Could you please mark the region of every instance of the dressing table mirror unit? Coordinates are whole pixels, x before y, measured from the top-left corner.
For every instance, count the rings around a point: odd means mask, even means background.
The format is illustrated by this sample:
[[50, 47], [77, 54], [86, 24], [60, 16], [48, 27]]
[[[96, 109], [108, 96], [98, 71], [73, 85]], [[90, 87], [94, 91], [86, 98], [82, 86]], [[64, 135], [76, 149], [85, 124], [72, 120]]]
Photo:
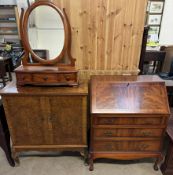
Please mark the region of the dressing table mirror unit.
[[25, 11], [22, 8], [20, 19], [20, 31], [25, 54], [22, 60], [22, 65], [15, 70], [17, 81], [17, 86], [28, 85], [44, 85], [49, 86], [53, 85], [58, 86], [62, 85], [73, 86], [78, 86], [77, 70], [75, 70], [75, 59], [71, 55], [71, 31], [69, 22], [64, 8], [63, 11], [51, 2], [47, 1], [39, 1], [34, 3]]

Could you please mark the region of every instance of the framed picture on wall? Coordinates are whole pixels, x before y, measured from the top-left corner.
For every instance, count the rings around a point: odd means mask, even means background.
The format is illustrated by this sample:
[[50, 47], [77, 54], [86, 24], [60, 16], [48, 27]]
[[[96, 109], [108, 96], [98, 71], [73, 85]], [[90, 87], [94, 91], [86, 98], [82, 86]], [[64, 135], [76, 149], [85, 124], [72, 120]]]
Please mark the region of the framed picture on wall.
[[160, 27], [158, 26], [150, 26], [149, 30], [149, 34], [154, 34], [159, 35]]
[[149, 15], [148, 20], [148, 24], [151, 25], [160, 25], [161, 21], [161, 15]]
[[152, 13], [162, 13], [163, 9], [164, 3], [159, 1], [151, 1], [150, 4], [150, 8], [149, 12]]

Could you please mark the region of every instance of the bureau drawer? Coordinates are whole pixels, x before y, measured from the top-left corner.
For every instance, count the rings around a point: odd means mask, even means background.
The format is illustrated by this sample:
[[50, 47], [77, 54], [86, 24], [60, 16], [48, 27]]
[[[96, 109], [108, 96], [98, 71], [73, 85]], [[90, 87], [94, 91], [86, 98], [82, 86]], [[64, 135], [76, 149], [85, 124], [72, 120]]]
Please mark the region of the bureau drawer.
[[160, 145], [160, 140], [142, 141], [133, 141], [135, 140], [127, 141], [97, 141], [95, 140], [93, 144], [93, 150], [97, 152], [101, 151], [102, 152], [106, 152], [127, 151], [159, 151], [161, 146]]
[[135, 129], [129, 128], [125, 129], [127, 128], [121, 129], [116, 129], [100, 128], [94, 128], [94, 137], [99, 137], [97, 138], [102, 137], [161, 137], [163, 132], [163, 130], [161, 129], [143, 129], [141, 128], [140, 130], [139, 128]]
[[94, 124], [97, 125], [157, 125], [164, 124], [163, 117], [94, 117]]
[[40, 83], [47, 82], [53, 82], [51, 83], [55, 82], [56, 84], [57, 80], [57, 75], [55, 74], [33, 74], [33, 81], [35, 82], [39, 82], [37, 83], [42, 82]]

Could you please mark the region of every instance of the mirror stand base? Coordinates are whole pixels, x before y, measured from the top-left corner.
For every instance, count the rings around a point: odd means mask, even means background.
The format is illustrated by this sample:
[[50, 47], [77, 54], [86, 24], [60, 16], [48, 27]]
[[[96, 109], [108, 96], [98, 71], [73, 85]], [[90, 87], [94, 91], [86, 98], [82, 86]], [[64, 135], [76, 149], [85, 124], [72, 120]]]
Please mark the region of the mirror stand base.
[[76, 71], [73, 67], [73, 70], [70, 66], [70, 68], [59, 68], [55, 67], [37, 66], [21, 66], [16, 69], [15, 70], [17, 82], [17, 86], [31, 85], [38, 86], [78, 86], [78, 79], [77, 77], [78, 71]]

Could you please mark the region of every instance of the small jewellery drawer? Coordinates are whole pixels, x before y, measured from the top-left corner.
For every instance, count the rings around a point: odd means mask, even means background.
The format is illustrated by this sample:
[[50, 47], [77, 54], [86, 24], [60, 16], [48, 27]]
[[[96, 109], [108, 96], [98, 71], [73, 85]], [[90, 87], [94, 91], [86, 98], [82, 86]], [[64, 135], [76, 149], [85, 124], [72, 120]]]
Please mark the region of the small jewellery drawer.
[[57, 82], [57, 75], [55, 74], [33, 74], [33, 81], [36, 82], [42, 82], [40, 83], [47, 82]]
[[163, 130], [161, 129], [145, 129], [139, 128], [141, 129], [137, 128], [133, 129], [132, 128], [116, 129], [100, 128], [94, 128], [94, 136], [95, 138], [104, 137], [161, 137], [163, 132]]
[[99, 152], [99, 151], [104, 152], [108, 152], [125, 151], [159, 151], [160, 149], [160, 140], [138, 141], [130, 140], [132, 141], [101, 141], [95, 140], [93, 144], [93, 150]]
[[158, 125], [162, 124], [163, 120], [163, 118], [161, 117], [102, 117], [98, 116], [100, 117], [94, 117], [94, 124], [97, 125]]
[[65, 81], [74, 81], [76, 76], [74, 75], [76, 74], [64, 74], [63, 76]]
[[32, 75], [28, 74], [19, 74], [21, 75], [17, 75], [18, 81], [31, 82], [32, 80]]

